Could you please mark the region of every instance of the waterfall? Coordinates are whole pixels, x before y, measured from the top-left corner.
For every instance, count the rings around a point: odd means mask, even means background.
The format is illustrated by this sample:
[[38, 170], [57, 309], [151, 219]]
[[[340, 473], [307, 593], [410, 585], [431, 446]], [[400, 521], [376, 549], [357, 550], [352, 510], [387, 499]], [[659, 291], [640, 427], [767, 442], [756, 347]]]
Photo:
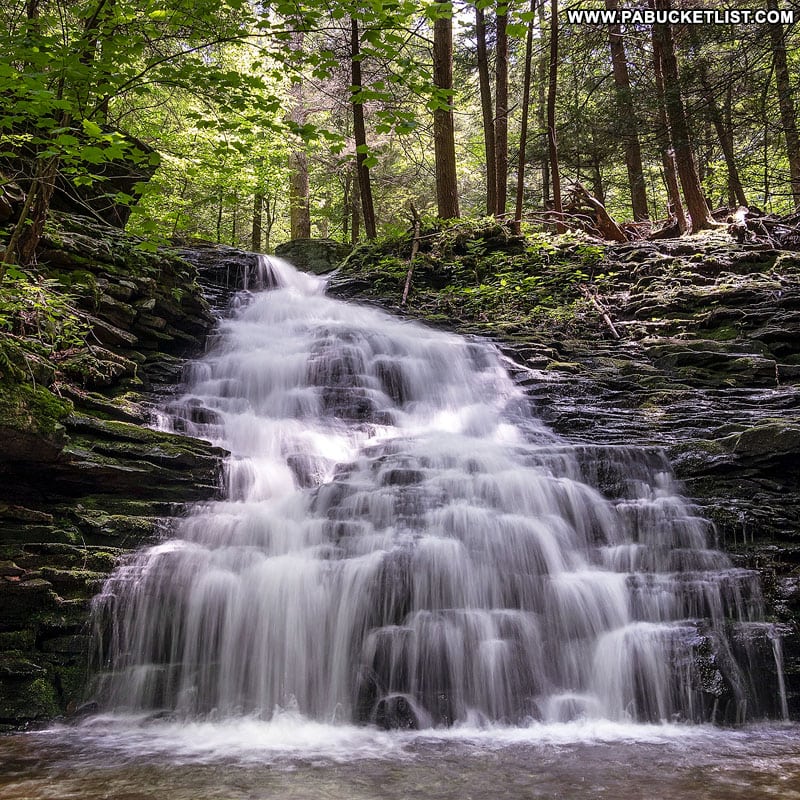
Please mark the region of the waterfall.
[[389, 727], [607, 719], [625, 721], [701, 721], [781, 716], [780, 641], [764, 617], [757, 577], [711, 547], [712, 528], [676, 490], [669, 465], [658, 449], [568, 444], [538, 421], [494, 346], [392, 317], [382, 311], [325, 297], [323, 279], [298, 272], [280, 259], [264, 259], [230, 317], [222, 320], [206, 355], [188, 367], [184, 394], [165, 409], [175, 428], [228, 448], [223, 499], [196, 505], [167, 540], [134, 555], [117, 569], [93, 604], [101, 669], [97, 693], [105, 708], [218, 718], [246, 714], [267, 718], [284, 708], [323, 722], [370, 722]]

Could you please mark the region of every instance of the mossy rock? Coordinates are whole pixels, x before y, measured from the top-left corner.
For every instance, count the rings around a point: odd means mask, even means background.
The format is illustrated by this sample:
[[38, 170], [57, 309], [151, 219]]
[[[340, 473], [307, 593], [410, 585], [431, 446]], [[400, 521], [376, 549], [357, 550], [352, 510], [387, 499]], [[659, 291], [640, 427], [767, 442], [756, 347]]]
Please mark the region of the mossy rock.
[[25, 720], [49, 719], [57, 715], [61, 709], [55, 686], [48, 676], [44, 676], [26, 680], [10, 680], [0, 682], [0, 720], [8, 721], [16, 723]]
[[29, 628], [23, 628], [19, 630], [0, 632], [0, 651], [25, 651], [34, 650], [36, 638], [34, 631]]
[[275, 251], [276, 255], [290, 261], [300, 270], [321, 274], [333, 271], [349, 254], [351, 250], [349, 246], [330, 239], [293, 239], [278, 246]]
[[59, 399], [51, 392], [41, 386], [34, 387], [27, 384], [0, 383], [0, 474], [8, 469], [13, 473], [13, 464], [21, 462], [40, 464], [55, 461], [63, 449], [66, 439], [62, 423], [72, 410], [72, 404], [68, 401]]
[[22, 383], [2, 382], [0, 386], [0, 423], [3, 427], [25, 433], [53, 437], [62, 432], [61, 422], [73, 411], [71, 402], [59, 398], [46, 388]]
[[772, 459], [780, 458], [797, 459], [800, 455], [800, 423], [776, 420], [751, 427], [723, 439], [722, 443], [735, 454], [743, 458], [766, 457]]

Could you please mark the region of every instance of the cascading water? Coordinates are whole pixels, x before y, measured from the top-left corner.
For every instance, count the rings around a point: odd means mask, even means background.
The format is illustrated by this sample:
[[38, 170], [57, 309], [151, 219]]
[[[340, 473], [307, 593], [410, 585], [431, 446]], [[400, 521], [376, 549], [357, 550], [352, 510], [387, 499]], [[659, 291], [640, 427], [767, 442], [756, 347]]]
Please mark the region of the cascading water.
[[189, 367], [186, 394], [168, 408], [176, 427], [229, 448], [224, 500], [199, 505], [178, 526], [172, 539], [135, 555], [110, 578], [93, 609], [103, 648], [98, 695], [109, 708], [221, 717], [250, 713], [269, 718], [277, 709], [294, 708], [305, 717], [328, 722], [372, 721], [387, 727], [586, 718], [639, 721], [739, 719], [783, 714], [778, 641], [773, 627], [764, 622], [757, 578], [708, 546], [709, 526], [675, 491], [668, 465], [657, 450], [567, 445], [537, 422], [494, 347], [324, 297], [324, 282], [276, 259], [263, 261], [259, 278], [269, 289], [240, 296], [237, 312], [222, 323], [209, 354]]

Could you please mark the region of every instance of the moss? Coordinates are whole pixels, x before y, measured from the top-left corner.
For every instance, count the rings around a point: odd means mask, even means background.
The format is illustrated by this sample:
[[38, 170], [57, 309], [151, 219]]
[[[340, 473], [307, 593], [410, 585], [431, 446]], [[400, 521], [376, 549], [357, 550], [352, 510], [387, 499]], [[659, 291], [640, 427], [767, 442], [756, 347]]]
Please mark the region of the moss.
[[17, 384], [9, 382], [0, 382], [0, 420], [8, 427], [33, 433], [54, 434], [63, 421], [73, 410], [72, 402], [57, 397], [45, 387], [34, 387], [28, 384]]
[[0, 651], [6, 651], [13, 650], [22, 651], [34, 649], [35, 643], [35, 635], [33, 629], [26, 628], [21, 630], [13, 631], [0, 632]]
[[[466, 220], [444, 228], [429, 227], [423, 231], [415, 261], [408, 307], [410, 312], [432, 321], [449, 320], [451, 325], [477, 324], [480, 330], [512, 334], [521, 329], [550, 328], [576, 324], [581, 283], [594, 277], [604, 248], [579, 237], [523, 237], [494, 219]], [[345, 295], [353, 293], [386, 301], [400, 302], [408, 270], [412, 238], [410, 233], [359, 246], [344, 263], [332, 283], [332, 290]]]
[[575, 362], [570, 362], [550, 361], [545, 368], [548, 371], [555, 371], [566, 372], [572, 374], [583, 372], [586, 368], [582, 365]]
[[12, 681], [0, 683], [0, 719], [17, 721], [52, 718], [60, 712], [60, 705], [53, 682], [48, 677], [44, 676], [25, 681]]
[[738, 331], [735, 327], [728, 325], [722, 325], [718, 327], [710, 330], [703, 331], [703, 335], [712, 340], [719, 341], [730, 341], [736, 339], [738, 336]]
[[51, 272], [52, 277], [56, 278], [63, 286], [71, 290], [72, 293], [84, 299], [90, 300], [92, 307], [96, 307], [96, 305], [101, 293], [98, 287], [96, 275], [86, 269], [78, 268], [71, 270], [61, 270]]
[[89, 675], [86, 663], [78, 665], [55, 667], [55, 680], [59, 693], [62, 706], [68, 712], [84, 700]]

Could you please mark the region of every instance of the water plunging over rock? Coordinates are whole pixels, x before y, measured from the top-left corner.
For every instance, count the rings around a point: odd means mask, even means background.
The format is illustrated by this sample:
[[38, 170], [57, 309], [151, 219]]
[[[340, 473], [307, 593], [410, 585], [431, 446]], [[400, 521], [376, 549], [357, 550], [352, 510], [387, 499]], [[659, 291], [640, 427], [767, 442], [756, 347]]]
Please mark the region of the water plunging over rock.
[[410, 728], [453, 723], [561, 721], [582, 717], [624, 720], [738, 720], [786, 713], [780, 689], [780, 641], [773, 627], [763, 621], [759, 587], [753, 571], [733, 568], [725, 555], [712, 548], [713, 530], [676, 491], [669, 466], [657, 449], [567, 445], [533, 418], [526, 398], [491, 345], [430, 329], [324, 296], [324, 282], [273, 258], [247, 279], [251, 289], [269, 290], [239, 295], [237, 313], [222, 322], [210, 353], [190, 367], [185, 395], [168, 409], [173, 425], [230, 449], [225, 500], [199, 505], [181, 524], [175, 538], [136, 555], [113, 575], [94, 604], [104, 668], [97, 689], [103, 703], [115, 709], [176, 712], [186, 716], [270, 715], [284, 707], [323, 721], [371, 721], [386, 727]]

